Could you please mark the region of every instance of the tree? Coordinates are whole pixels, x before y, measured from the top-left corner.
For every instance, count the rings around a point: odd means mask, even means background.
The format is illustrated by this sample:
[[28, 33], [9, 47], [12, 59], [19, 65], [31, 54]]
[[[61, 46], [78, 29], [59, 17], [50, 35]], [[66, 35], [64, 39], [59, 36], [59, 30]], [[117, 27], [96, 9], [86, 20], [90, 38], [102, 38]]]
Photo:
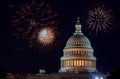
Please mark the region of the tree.
[[5, 72], [5, 68], [1, 66], [0, 67], [0, 79], [5, 79], [6, 75]]
[[120, 79], [120, 68], [114, 68], [116, 69], [112, 69], [114, 70], [108, 75], [107, 79]]

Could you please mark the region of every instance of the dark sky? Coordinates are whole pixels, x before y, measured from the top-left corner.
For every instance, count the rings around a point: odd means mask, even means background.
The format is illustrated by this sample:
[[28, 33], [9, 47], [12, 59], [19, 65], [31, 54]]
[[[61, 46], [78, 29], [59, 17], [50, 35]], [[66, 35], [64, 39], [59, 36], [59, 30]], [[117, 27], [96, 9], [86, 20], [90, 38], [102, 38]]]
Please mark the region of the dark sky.
[[16, 44], [12, 38], [8, 20], [10, 12], [9, 11], [6, 7], [11, 4], [18, 4], [18, 5], [31, 0], [11, 0], [7, 1], [7, 0], [2, 1], [3, 0], [0, 1], [1, 5], [1, 16], [0, 20], [1, 20], [0, 25], [1, 29], [1, 40], [0, 47], [1, 45], [0, 54], [0, 66], [6, 67], [5, 68], [7, 72], [20, 73], [36, 73], [40, 70], [38, 69], [46, 69], [49, 73], [52, 72], [57, 72], [60, 68], [60, 57], [61, 57], [63, 53], [62, 49], [64, 48], [67, 41], [70, 36], [72, 36], [72, 35], [74, 31], [74, 26], [76, 22], [76, 18], [79, 14], [80, 17], [84, 17], [82, 16], [87, 6], [88, 7], [96, 3], [102, 2], [104, 4], [108, 6], [113, 10], [115, 18], [115, 23], [113, 27], [114, 27], [112, 31], [106, 35], [100, 36], [95, 37], [97, 36], [92, 35], [84, 29], [84, 23], [83, 26], [83, 33], [90, 39], [92, 46], [94, 49], [94, 54], [96, 58], [97, 56], [97, 67], [98, 71], [103, 72], [108, 72], [112, 70], [112, 69], [116, 67], [120, 67], [120, 61], [119, 63], [120, 57], [120, 50], [119, 52], [120, 46], [120, 2], [116, 0], [51, 0], [46, 2], [50, 3], [53, 7], [55, 11], [56, 10], [59, 15], [61, 20], [59, 28], [60, 32], [59, 33], [59, 39], [57, 40], [57, 44], [54, 45], [52, 50], [49, 50], [47, 47], [39, 50], [35, 48], [23, 47]]

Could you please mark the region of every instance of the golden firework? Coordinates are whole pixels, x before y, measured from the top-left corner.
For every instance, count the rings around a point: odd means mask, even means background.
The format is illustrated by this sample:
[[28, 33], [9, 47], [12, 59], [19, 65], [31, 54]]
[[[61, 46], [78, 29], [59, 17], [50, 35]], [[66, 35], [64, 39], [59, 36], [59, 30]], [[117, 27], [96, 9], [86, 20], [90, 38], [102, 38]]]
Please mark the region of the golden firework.
[[103, 33], [101, 34], [109, 32], [109, 29], [110, 31], [112, 27], [111, 26], [113, 25], [114, 19], [112, 10], [108, 7], [107, 7], [102, 4], [96, 4], [87, 10], [87, 15], [86, 13], [87, 17], [86, 15], [87, 19], [86, 17], [86, 23], [89, 29], [93, 30], [96, 34], [100, 33], [98, 34]]

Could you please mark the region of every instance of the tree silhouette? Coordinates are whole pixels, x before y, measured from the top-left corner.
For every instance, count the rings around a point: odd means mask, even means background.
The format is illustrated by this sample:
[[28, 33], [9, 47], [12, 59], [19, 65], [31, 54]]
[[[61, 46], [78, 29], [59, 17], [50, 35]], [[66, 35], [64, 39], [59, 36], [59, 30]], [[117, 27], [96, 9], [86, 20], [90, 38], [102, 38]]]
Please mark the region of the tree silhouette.
[[114, 70], [108, 75], [107, 79], [120, 79], [120, 68], [114, 68], [116, 69], [112, 69]]
[[5, 69], [4, 67], [0, 66], [0, 79], [5, 79], [6, 76]]

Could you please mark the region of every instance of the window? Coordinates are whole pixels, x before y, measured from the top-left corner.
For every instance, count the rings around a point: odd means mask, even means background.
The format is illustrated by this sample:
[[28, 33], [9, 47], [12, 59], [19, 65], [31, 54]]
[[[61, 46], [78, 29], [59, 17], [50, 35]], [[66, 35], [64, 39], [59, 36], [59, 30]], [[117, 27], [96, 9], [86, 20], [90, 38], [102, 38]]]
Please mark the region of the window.
[[79, 66], [79, 60], [77, 60], [77, 66]]
[[76, 60], [74, 60], [74, 66], [76, 66]]
[[80, 65], [84, 66], [84, 61], [82, 59], [82, 64]]
[[81, 67], [82, 65], [81, 60], [80, 59], [79, 64]]

